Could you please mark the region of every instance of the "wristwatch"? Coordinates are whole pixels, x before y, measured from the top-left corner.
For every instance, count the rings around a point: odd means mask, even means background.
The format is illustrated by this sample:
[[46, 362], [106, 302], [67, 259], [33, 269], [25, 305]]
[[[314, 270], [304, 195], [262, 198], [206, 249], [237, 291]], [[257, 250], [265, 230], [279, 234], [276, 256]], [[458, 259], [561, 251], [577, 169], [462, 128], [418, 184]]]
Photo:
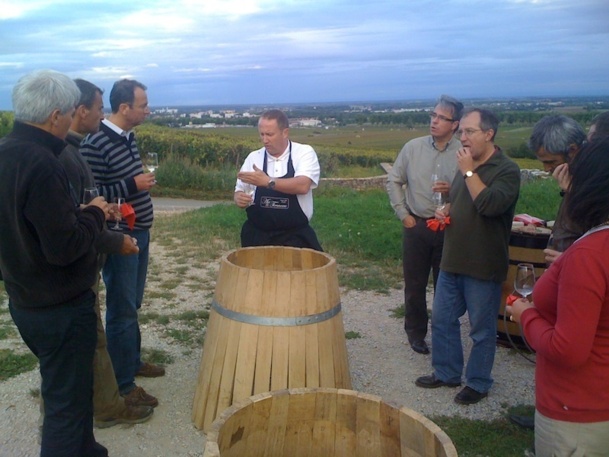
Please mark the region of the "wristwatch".
[[464, 180], [465, 179], [469, 178], [473, 176], [474, 172], [470, 170], [470, 171], [465, 172], [464, 176]]
[[274, 179], [270, 179], [268, 183], [267, 187], [272, 190], [275, 188], [276, 182]]

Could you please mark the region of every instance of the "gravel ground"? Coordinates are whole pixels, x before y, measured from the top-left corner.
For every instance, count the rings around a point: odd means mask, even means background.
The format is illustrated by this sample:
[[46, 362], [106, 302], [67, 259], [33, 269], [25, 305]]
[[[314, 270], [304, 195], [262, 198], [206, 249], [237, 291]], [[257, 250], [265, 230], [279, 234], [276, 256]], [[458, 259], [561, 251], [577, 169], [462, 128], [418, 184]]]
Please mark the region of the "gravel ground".
[[[534, 366], [511, 350], [498, 346], [493, 375], [496, 383], [486, 399], [476, 405], [462, 406], [454, 403], [453, 398], [459, 388], [445, 388], [428, 390], [415, 387], [414, 382], [417, 377], [431, 373], [431, 357], [414, 353], [408, 346], [401, 319], [392, 318], [389, 311], [403, 302], [401, 290], [395, 290], [387, 295], [357, 291], [342, 291], [343, 317], [346, 331], [358, 332], [362, 337], [347, 341], [354, 390], [380, 395], [384, 400], [401, 404], [428, 416], [441, 415], [490, 420], [504, 416], [508, 405], [534, 404]], [[156, 324], [146, 324], [142, 330], [144, 347], [163, 349], [175, 357], [175, 362], [167, 367], [167, 376], [155, 379], [138, 379], [138, 383], [158, 398], [160, 403], [150, 421], [136, 426], [119, 426], [95, 431], [97, 440], [108, 448], [111, 456], [177, 456], [202, 456], [206, 436], [191, 423], [191, 410], [202, 348], [185, 347], [166, 337]], [[0, 383], [0, 457], [26, 457], [38, 455], [39, 449], [37, 442], [38, 401], [30, 392], [39, 387], [39, 374], [34, 370]], [[209, 302], [208, 291], [197, 291], [190, 287], [178, 288], [178, 312], [184, 309], [196, 309]], [[162, 264], [165, 271], [169, 271], [172, 258], [163, 248], [153, 242], [151, 257]], [[143, 305], [147, 311], [165, 312], [166, 307], [162, 299], [153, 299]], [[206, 266], [190, 273], [196, 275], [214, 275], [214, 266]], [[463, 318], [463, 344], [469, 348], [467, 319]], [[23, 343], [8, 342], [18, 349], [24, 350]], [[4, 340], [0, 346], [5, 348], [8, 343]], [[7, 319], [8, 314], [1, 314], [0, 318]], [[148, 287], [157, 287], [152, 282]]]

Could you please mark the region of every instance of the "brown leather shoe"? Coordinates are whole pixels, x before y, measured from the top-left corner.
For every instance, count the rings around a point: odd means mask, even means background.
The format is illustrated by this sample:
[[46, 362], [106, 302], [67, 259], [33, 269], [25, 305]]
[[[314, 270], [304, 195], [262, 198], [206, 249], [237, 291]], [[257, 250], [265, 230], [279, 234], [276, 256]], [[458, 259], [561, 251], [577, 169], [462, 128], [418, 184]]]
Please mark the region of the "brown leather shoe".
[[154, 411], [154, 408], [150, 406], [133, 406], [127, 405], [124, 411], [115, 417], [112, 417], [102, 420], [95, 419], [94, 426], [99, 429], [108, 428], [120, 424], [137, 424], [145, 422], [151, 418]]
[[150, 378], [165, 376], [165, 368], [161, 366], [145, 362], [143, 362], [136, 374], [136, 376], [145, 377], [152, 377]]
[[154, 407], [158, 406], [158, 401], [155, 397], [148, 394], [146, 392], [142, 387], [136, 386], [132, 391], [125, 395], [121, 395], [124, 399], [126, 406], [145, 406]]

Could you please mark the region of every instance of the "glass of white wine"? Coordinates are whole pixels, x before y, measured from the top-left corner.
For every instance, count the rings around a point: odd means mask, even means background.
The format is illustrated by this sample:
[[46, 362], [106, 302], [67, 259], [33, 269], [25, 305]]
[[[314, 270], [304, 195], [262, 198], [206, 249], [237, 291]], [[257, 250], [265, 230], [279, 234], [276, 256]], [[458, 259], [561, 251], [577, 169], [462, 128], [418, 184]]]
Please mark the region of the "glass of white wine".
[[514, 287], [517, 292], [524, 298], [526, 298], [533, 292], [533, 288], [535, 283], [535, 274], [534, 265], [530, 263], [518, 263], [517, 268], [516, 275], [514, 281]]
[[[432, 200], [437, 210], [443, 210], [446, 205], [446, 199], [445, 195], [441, 192], [435, 191], [432, 195]], [[440, 175], [434, 172], [431, 177], [432, 187], [440, 180]]]
[[148, 152], [145, 158], [145, 165], [148, 170], [150, 173], [154, 173], [156, 169], [157, 169], [159, 164], [158, 161], [158, 154], [154, 152]]

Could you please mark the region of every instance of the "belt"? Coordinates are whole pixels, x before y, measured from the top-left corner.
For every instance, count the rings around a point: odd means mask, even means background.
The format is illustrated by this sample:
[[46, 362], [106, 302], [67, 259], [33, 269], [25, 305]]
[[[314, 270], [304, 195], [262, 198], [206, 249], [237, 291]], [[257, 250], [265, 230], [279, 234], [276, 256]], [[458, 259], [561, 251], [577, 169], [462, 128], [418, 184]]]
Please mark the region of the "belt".
[[430, 217], [426, 218], [421, 217], [411, 212], [410, 215], [414, 217], [415, 219], [427, 221], [428, 220], [435, 219], [435, 216]]

